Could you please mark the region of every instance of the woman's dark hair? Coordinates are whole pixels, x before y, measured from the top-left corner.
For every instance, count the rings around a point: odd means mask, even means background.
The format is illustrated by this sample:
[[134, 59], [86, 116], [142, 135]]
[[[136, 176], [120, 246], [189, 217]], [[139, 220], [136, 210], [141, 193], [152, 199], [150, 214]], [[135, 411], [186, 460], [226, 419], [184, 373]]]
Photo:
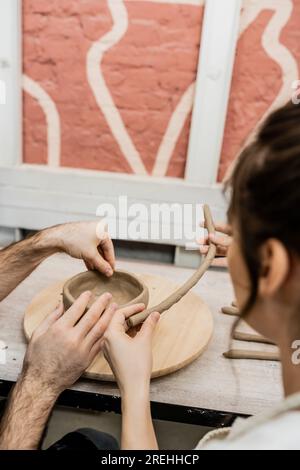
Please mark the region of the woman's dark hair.
[[227, 187], [231, 187], [231, 198], [228, 213], [228, 218], [230, 222], [234, 220], [238, 227], [242, 253], [248, 269], [251, 283], [251, 290], [247, 304], [241, 313], [245, 316], [256, 301], [259, 275], [261, 270], [259, 252], [261, 246], [268, 238], [276, 238], [283, 243], [291, 256], [300, 255], [300, 105], [289, 103], [272, 113], [266, 120], [260, 129], [254, 141], [243, 150], [238, 160]]

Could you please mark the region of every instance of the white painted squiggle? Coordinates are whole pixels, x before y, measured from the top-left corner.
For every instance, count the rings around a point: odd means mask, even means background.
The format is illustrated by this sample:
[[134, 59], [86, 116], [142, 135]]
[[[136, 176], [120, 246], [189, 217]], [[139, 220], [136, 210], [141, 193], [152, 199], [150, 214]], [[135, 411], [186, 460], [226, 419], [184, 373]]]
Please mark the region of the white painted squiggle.
[[46, 117], [47, 129], [48, 162], [48, 166], [53, 167], [58, 167], [60, 164], [61, 142], [61, 132], [60, 117], [55, 104], [53, 100], [39, 84], [26, 75], [23, 75], [23, 90], [37, 100], [43, 111]]
[[101, 63], [106, 52], [119, 42], [126, 32], [128, 27], [128, 17], [126, 8], [122, 0], [117, 1], [113, 0], [108, 0], [108, 4], [111, 14], [113, 22], [113, 26], [111, 30], [92, 45], [87, 55], [87, 72], [88, 80], [95, 97], [97, 103], [104, 115], [112, 133], [117, 141], [122, 152], [134, 172], [138, 174], [147, 174], [147, 171], [140, 156], [129, 135], [123, 121], [119, 111], [114, 102], [111, 94], [108, 88], [101, 70]]
[[162, 176], [166, 175], [174, 150], [187, 118], [192, 109], [193, 105], [195, 90], [195, 81], [187, 89], [182, 96], [173, 113], [170, 120], [165, 134], [159, 148], [152, 174], [154, 176]]
[[[196, 6], [203, 5], [205, 2], [205, 0], [145, 0], [152, 3], [162, 3], [166, 4], [167, 3], [172, 4], [189, 5]], [[127, 2], [137, 2], [137, 0], [127, 0]], [[144, 0], [143, 0], [141, 1], [146, 1]]]
[[283, 45], [280, 41], [280, 33], [291, 17], [293, 9], [293, 4], [291, 0], [284, 0], [277, 4], [276, 12], [269, 23], [263, 35], [262, 42], [264, 48], [271, 58], [278, 63], [281, 67], [283, 75], [283, 83], [279, 93], [266, 114], [268, 114], [273, 110], [285, 104], [291, 96], [291, 83], [298, 78], [298, 68], [296, 60], [288, 48]]
[[[128, 133], [125, 125], [105, 81], [101, 68], [101, 63], [106, 52], [120, 41], [126, 32], [128, 27], [128, 16], [126, 8], [122, 0], [108, 0], [108, 5], [112, 16], [113, 26], [109, 32], [92, 45], [88, 53], [87, 60], [87, 70], [88, 80], [98, 105], [104, 115], [112, 133], [116, 140], [123, 154], [133, 170], [137, 174], [148, 174], [140, 155]], [[156, 176], [164, 176], [167, 170], [178, 139], [183, 128], [187, 117], [192, 110], [193, 102], [193, 96], [195, 83], [192, 83], [184, 93], [172, 115], [168, 124], [166, 132], [159, 148], [152, 174]], [[168, 3], [181, 4], [193, 4], [198, 6], [203, 4], [205, 0], [168, 0]], [[148, 0], [158, 2], [161, 0]]]
[[282, 72], [282, 78], [283, 82], [280, 90], [277, 96], [271, 105], [257, 125], [259, 126], [266, 116], [275, 109], [283, 105], [291, 96], [291, 83], [298, 78], [298, 70], [297, 61], [287, 47], [280, 43], [280, 35], [282, 30], [289, 20], [293, 10], [293, 4], [291, 0], [280, 0], [275, 3], [273, 0], [260, 0], [257, 5], [258, 9], [256, 16], [263, 9], [272, 9], [276, 11], [270, 20], [262, 36], [262, 44], [268, 56], [280, 65]]
[[[182, 131], [189, 113], [192, 111], [193, 106], [196, 82], [193, 82], [187, 89], [182, 96], [171, 117], [165, 134], [159, 148], [154, 167], [153, 166], [152, 175], [160, 177], [166, 175], [167, 171], [180, 135]], [[205, 0], [167, 0], [167, 3], [199, 6], [204, 5]], [[154, 3], [166, 3], [166, 0], [147, 0]]]

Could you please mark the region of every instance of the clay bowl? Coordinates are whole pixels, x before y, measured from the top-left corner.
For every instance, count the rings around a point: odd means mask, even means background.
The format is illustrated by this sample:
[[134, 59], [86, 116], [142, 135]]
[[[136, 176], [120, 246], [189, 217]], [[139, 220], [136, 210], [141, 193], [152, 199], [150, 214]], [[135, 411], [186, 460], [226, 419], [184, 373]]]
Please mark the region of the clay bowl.
[[122, 307], [137, 303], [144, 303], [147, 308], [149, 297], [149, 291], [145, 284], [132, 274], [124, 271], [115, 271], [112, 277], [108, 278], [103, 274], [96, 271], [86, 271], [73, 277], [66, 282], [63, 288], [63, 301], [65, 310], [67, 310], [79, 296], [82, 292], [89, 290], [93, 293], [90, 301], [88, 307], [101, 295], [106, 292], [110, 292], [112, 295], [112, 301]]

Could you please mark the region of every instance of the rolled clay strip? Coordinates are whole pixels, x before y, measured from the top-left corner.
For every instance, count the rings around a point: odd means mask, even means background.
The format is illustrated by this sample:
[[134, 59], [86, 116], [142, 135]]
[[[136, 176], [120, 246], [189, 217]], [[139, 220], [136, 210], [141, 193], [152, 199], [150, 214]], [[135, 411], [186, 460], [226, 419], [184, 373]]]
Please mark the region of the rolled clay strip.
[[240, 314], [239, 310], [238, 309], [238, 308], [230, 306], [226, 307], [224, 307], [221, 309], [222, 313], [229, 315], [235, 316], [239, 316]]
[[[213, 262], [216, 254], [216, 245], [209, 241], [209, 248], [204, 260], [194, 274], [176, 291], [159, 304], [155, 306], [145, 309], [144, 311], [129, 318], [127, 322], [129, 328], [134, 327], [145, 321], [150, 314], [155, 311], [162, 313], [169, 309], [191, 290], [201, 278]], [[204, 205], [203, 210], [204, 211], [205, 225], [209, 234], [215, 234], [215, 229], [210, 209], [208, 205]]]
[[259, 360], [276, 361], [280, 361], [280, 357], [278, 352], [268, 351], [262, 351], [246, 350], [236, 349], [232, 349], [222, 354], [225, 358], [234, 359], [250, 359]]
[[249, 333], [237, 331], [236, 330], [233, 334], [233, 339], [241, 341], [252, 342], [269, 344], [274, 345], [274, 343], [270, 340], [258, 334]]

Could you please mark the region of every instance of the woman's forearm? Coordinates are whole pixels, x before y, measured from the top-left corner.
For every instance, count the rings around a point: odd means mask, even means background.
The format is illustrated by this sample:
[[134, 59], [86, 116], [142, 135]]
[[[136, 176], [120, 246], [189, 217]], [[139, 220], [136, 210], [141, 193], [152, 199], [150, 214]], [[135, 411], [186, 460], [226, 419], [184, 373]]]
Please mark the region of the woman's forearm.
[[149, 391], [144, 392], [136, 391], [138, 392], [125, 394], [122, 398], [122, 439], [121, 446], [123, 450], [145, 450], [158, 449], [158, 446], [153, 426], [151, 414], [149, 394]]

